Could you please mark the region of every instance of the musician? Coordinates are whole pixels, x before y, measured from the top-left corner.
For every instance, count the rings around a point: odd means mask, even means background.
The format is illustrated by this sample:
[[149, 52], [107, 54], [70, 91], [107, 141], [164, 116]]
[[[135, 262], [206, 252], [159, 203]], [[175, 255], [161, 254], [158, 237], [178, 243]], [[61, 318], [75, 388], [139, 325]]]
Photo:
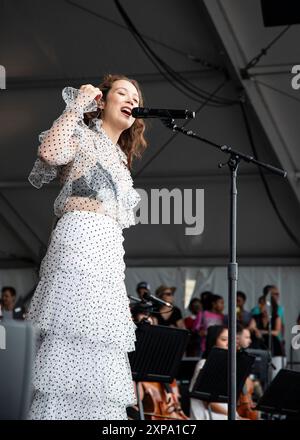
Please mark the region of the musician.
[[[188, 418], [181, 409], [179, 388], [175, 379], [171, 384], [167, 384], [156, 382], [138, 382], [139, 393], [144, 409], [146, 419], [157, 420], [186, 420]], [[133, 319], [136, 325], [157, 325], [157, 319], [152, 315], [148, 304], [138, 304], [131, 310]], [[138, 407], [135, 405], [127, 409], [127, 413], [130, 419], [139, 419], [139, 414]], [[136, 382], [135, 385], [135, 393], [136, 391]]]
[[[228, 407], [227, 403], [206, 402], [199, 399], [191, 398], [190, 418], [194, 420], [228, 420]], [[207, 333], [206, 346], [206, 350], [203, 355], [203, 357], [197, 364], [190, 385], [190, 392], [192, 389], [200, 371], [203, 367], [209, 354], [214, 346], [223, 349], [228, 349], [228, 329], [222, 325], [215, 325], [208, 328]], [[245, 419], [241, 417], [236, 412], [236, 419]], [[210, 413], [208, 409], [210, 406]]]

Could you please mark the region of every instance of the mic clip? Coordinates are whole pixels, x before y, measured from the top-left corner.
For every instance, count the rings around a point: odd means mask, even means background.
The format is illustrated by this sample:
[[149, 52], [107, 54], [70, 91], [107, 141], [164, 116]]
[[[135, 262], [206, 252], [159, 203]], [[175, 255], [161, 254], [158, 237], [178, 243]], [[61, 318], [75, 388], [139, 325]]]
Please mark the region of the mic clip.
[[166, 127], [174, 131], [176, 130], [177, 126], [175, 123], [175, 120], [171, 118], [162, 118], [161, 121]]

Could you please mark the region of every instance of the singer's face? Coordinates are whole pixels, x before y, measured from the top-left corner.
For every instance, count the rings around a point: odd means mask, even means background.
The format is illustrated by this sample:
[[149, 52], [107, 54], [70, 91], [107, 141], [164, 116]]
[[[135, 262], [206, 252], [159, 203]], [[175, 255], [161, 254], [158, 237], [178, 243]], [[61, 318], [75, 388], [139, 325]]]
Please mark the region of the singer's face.
[[131, 127], [136, 119], [131, 116], [132, 108], [139, 106], [139, 96], [136, 87], [130, 82], [126, 80], [117, 80], [113, 82], [112, 86], [107, 95], [106, 100], [103, 106], [102, 120], [111, 125], [119, 130], [123, 131]]

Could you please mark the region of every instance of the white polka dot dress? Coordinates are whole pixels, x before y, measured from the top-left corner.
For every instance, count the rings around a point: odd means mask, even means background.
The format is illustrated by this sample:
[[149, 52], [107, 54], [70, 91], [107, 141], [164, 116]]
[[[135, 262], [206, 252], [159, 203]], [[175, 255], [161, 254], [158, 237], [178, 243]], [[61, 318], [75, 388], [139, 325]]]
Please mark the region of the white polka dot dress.
[[[132, 208], [139, 198], [132, 188], [119, 186], [128, 182], [128, 171], [122, 180], [125, 167], [117, 153], [114, 167], [110, 168], [112, 185], [119, 188], [109, 198], [108, 191], [104, 189], [101, 195], [107, 208], [106, 213], [94, 212], [87, 210], [76, 210], [62, 213], [52, 233], [49, 246], [40, 268], [40, 279], [31, 303], [28, 318], [41, 332], [33, 374], [34, 395], [28, 419], [40, 420], [127, 420], [126, 407], [136, 403], [128, 352], [135, 350], [135, 324], [132, 322], [124, 279], [125, 266], [122, 229], [132, 223]], [[92, 140], [103, 144], [107, 149], [115, 147], [99, 129], [93, 133]], [[100, 154], [95, 158], [108, 170], [107, 165]], [[101, 194], [101, 188], [95, 184], [94, 190]], [[118, 184], [114, 180], [118, 174], [120, 178]]]

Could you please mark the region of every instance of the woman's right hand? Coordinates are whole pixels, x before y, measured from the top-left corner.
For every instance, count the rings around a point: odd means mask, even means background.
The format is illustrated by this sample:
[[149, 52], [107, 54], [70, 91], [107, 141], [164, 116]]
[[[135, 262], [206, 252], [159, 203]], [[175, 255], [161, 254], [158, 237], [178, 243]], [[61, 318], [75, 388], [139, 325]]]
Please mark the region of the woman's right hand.
[[79, 94], [78, 99], [77, 97], [77, 102], [81, 103], [84, 105], [88, 104], [87, 103], [87, 97], [89, 98], [89, 102], [90, 102], [94, 99], [96, 99], [96, 101], [100, 101], [103, 95], [102, 91], [98, 88], [90, 84], [86, 84], [81, 86], [80, 89], [83, 93]]

